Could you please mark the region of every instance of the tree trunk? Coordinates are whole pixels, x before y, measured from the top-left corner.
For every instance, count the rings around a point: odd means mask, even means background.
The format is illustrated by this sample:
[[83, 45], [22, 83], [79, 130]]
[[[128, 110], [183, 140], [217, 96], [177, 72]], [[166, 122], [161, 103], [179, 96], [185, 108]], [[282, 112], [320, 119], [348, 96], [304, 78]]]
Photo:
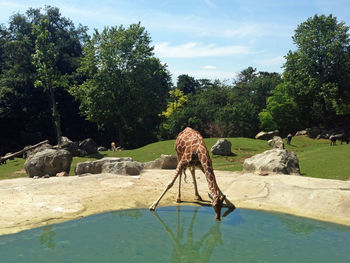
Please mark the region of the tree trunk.
[[0, 157], [0, 163], [1, 165], [1, 161], [7, 161], [5, 160], [10, 159], [17, 156], [22, 154], [27, 151], [31, 150], [41, 145], [49, 142], [50, 141], [47, 140], [43, 141], [37, 144], [32, 146], [26, 147], [20, 151], [10, 154], [5, 157], [4, 155], [4, 157]]
[[54, 91], [50, 86], [49, 90], [49, 94], [51, 101], [52, 111], [52, 115], [53, 121], [55, 128], [55, 132], [58, 146], [59, 145], [61, 144], [61, 135], [62, 137], [61, 129], [60, 116], [57, 107], [55, 99], [55, 96]]

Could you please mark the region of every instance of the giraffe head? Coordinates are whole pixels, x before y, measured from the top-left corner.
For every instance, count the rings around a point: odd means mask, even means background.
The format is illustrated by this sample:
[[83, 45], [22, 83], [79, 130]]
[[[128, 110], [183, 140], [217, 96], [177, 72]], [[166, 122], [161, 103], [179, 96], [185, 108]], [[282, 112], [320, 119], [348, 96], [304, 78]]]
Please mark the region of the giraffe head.
[[219, 221], [220, 221], [221, 213], [221, 209], [223, 205], [224, 199], [225, 201], [225, 196], [223, 195], [218, 195], [214, 198], [209, 195], [209, 196], [212, 200], [212, 206], [216, 215], [216, 220]]

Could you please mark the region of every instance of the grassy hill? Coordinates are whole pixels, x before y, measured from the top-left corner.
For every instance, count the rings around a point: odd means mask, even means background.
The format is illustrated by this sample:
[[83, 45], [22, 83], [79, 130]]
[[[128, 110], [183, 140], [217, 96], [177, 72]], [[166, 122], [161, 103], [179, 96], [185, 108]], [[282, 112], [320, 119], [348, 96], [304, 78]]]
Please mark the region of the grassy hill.
[[[350, 145], [337, 143], [335, 147], [331, 147], [328, 140], [314, 140], [303, 136], [293, 137], [292, 144], [286, 146], [287, 149], [294, 152], [299, 159], [301, 172], [303, 176], [344, 180], [350, 179]], [[245, 159], [269, 149], [266, 141], [244, 138], [228, 138], [232, 145], [232, 151], [234, 155], [229, 157], [217, 156], [211, 156], [216, 170], [238, 171], [242, 170], [242, 166]], [[74, 157], [70, 174], [74, 174], [75, 163], [107, 157], [131, 157], [137, 161], [144, 162], [153, 160], [157, 158], [162, 154], [175, 154], [174, 147], [174, 140], [169, 140], [150, 144], [138, 149], [117, 152], [105, 151], [95, 156], [85, 157]], [[0, 166], [0, 179], [21, 177], [26, 176], [23, 169], [24, 159], [16, 158], [15, 160], [6, 162], [8, 163]], [[209, 150], [216, 142], [217, 138], [209, 138], [204, 140]]]

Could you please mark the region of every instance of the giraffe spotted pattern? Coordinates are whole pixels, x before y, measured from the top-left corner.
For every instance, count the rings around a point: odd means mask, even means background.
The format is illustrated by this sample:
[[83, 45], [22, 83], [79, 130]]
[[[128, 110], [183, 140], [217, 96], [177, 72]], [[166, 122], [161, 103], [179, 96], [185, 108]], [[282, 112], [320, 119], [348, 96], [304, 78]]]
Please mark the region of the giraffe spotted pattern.
[[154, 210], [164, 195], [173, 185], [178, 176], [180, 176], [179, 183], [179, 188], [177, 202], [181, 202], [181, 176], [187, 168], [190, 168], [194, 185], [195, 194], [196, 200], [202, 200], [198, 192], [195, 176], [195, 166], [197, 166], [201, 169], [205, 176], [207, 181], [210, 194], [212, 201], [212, 205], [216, 214], [216, 219], [220, 221], [221, 206], [222, 208], [224, 199], [230, 208], [234, 208], [233, 204], [222, 194], [217, 184], [212, 165], [211, 159], [203, 138], [200, 133], [187, 126], [177, 137], [175, 144], [175, 149], [178, 159], [178, 163], [175, 174], [159, 198], [154, 202], [150, 208], [150, 210]]

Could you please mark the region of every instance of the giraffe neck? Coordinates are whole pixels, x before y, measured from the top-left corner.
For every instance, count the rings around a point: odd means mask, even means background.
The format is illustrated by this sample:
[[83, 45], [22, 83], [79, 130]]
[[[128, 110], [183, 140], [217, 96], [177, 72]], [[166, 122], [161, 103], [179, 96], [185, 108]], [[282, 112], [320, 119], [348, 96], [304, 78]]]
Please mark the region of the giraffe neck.
[[211, 170], [209, 168], [206, 172], [205, 170], [205, 174], [207, 181], [210, 193], [213, 198], [216, 198], [221, 192], [217, 184], [215, 176], [213, 171], [209, 171]]

